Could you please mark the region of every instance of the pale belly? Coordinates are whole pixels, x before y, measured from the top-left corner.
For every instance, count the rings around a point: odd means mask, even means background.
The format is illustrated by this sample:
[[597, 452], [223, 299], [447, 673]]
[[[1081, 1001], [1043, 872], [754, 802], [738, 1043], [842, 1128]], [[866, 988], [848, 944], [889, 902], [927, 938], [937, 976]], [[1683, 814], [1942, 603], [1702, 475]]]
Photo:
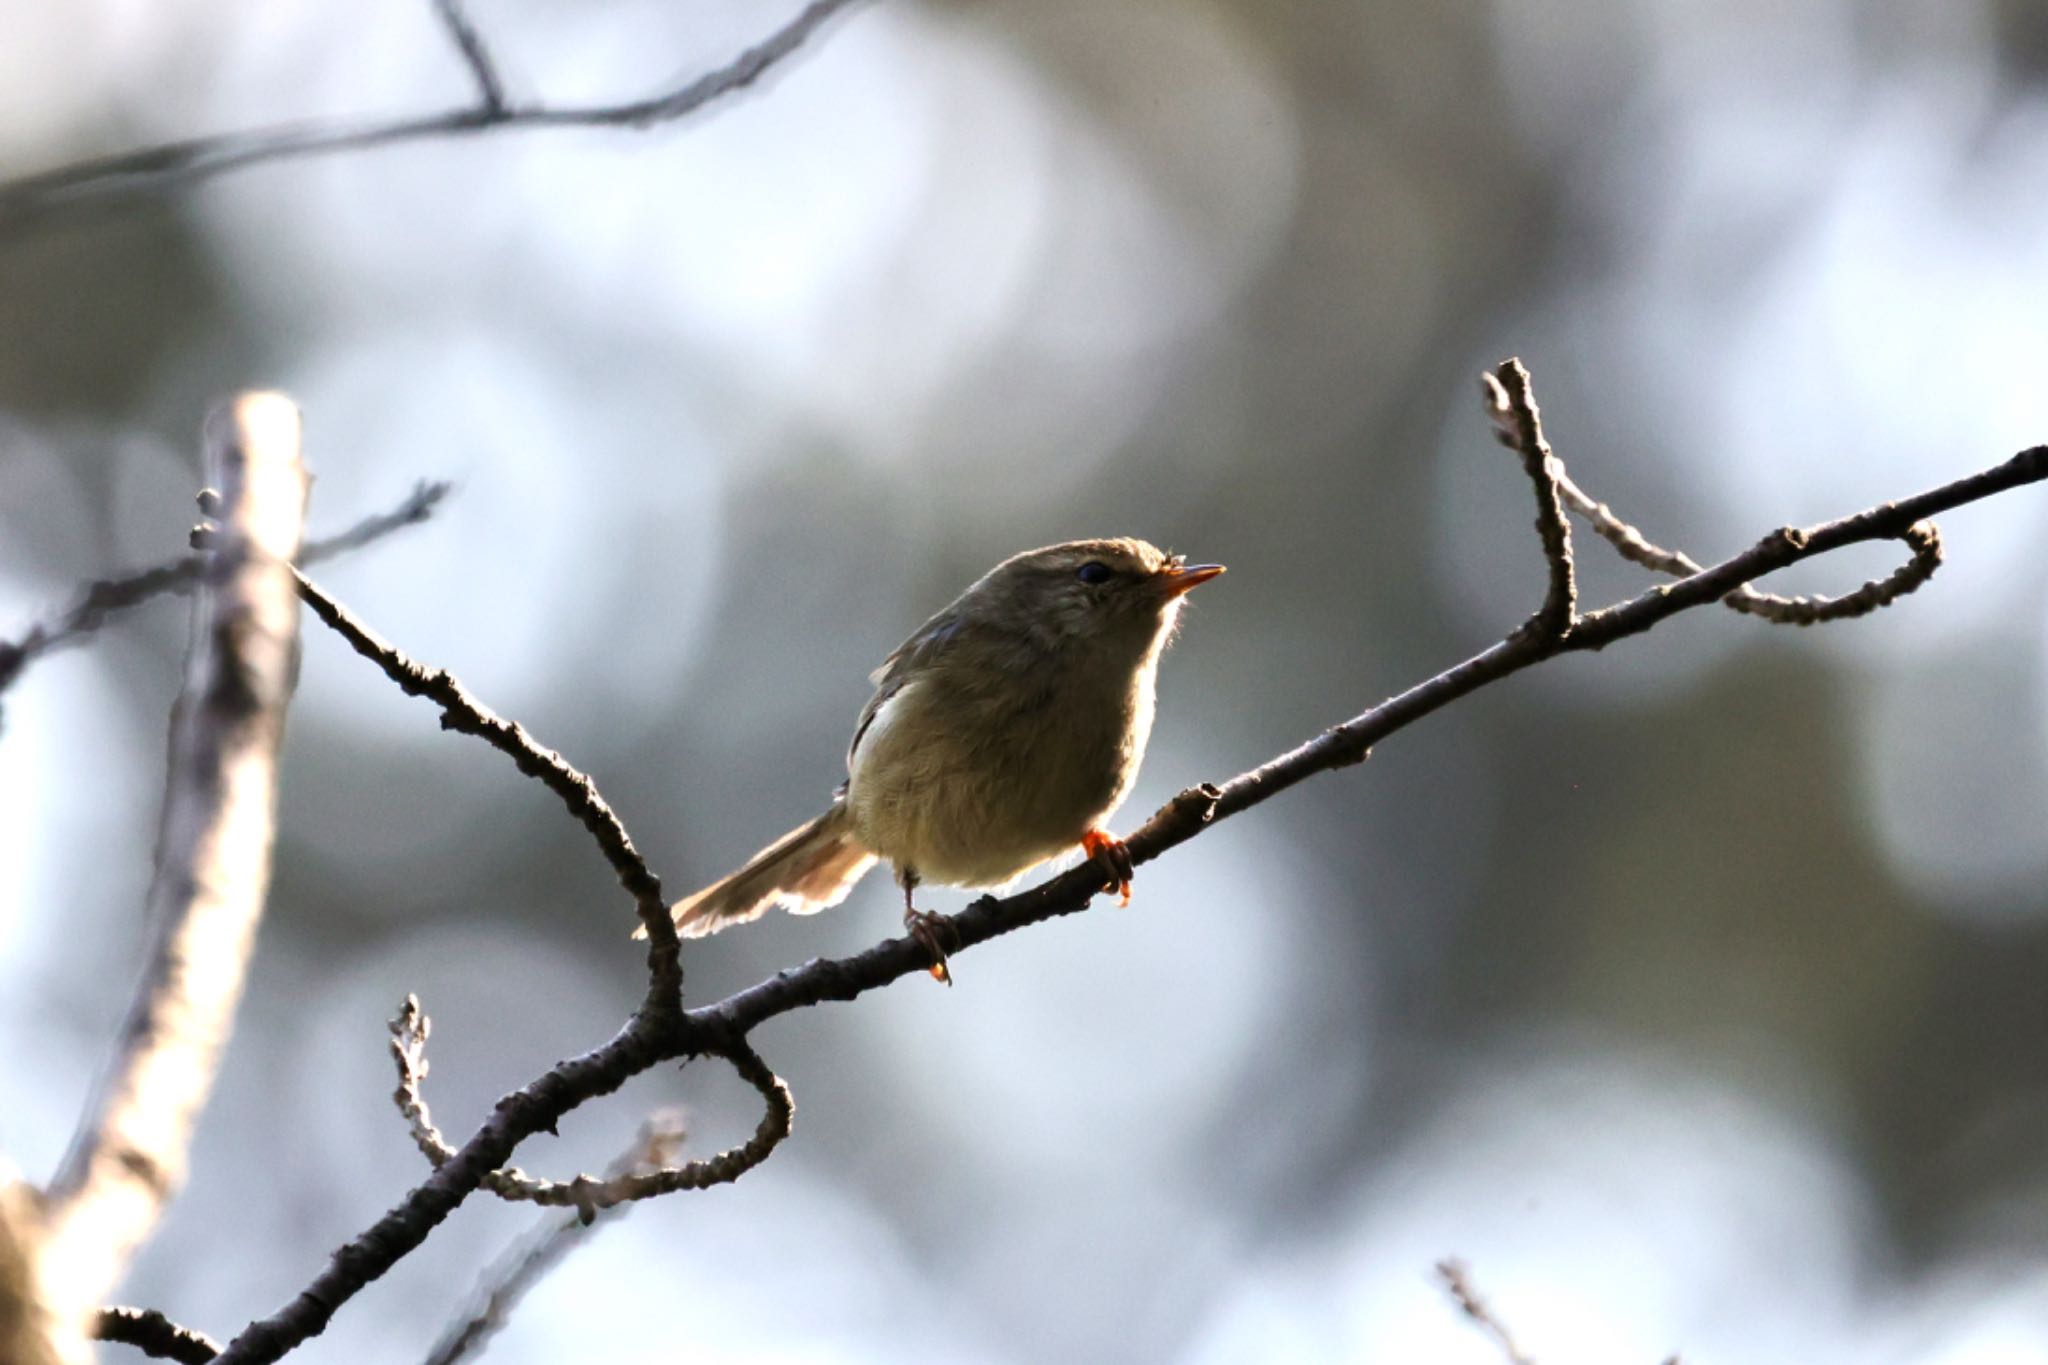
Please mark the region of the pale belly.
[[964, 886], [996, 886], [1078, 845], [1087, 831], [1102, 824], [1129, 793], [1152, 721], [1150, 678], [1126, 695], [1088, 699], [1041, 700], [1031, 709], [1006, 713], [943, 695], [932, 681], [914, 682], [883, 704], [855, 751], [846, 804], [859, 837], [869, 849], [923, 881]]

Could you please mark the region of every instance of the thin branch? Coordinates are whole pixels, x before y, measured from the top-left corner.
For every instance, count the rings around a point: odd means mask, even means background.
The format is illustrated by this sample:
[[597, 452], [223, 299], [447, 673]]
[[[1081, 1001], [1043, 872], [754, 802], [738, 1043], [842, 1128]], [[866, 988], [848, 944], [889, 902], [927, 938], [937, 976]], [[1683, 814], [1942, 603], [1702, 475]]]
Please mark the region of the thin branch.
[[564, 107], [492, 103], [487, 90], [479, 103], [429, 115], [349, 124], [297, 123], [179, 141], [68, 164], [0, 184], [0, 234], [50, 212], [116, 194], [150, 192], [187, 187], [248, 166], [450, 136], [547, 127], [586, 126], [644, 129], [684, 118], [726, 96], [745, 89], [794, 52], [853, 0], [813, 0], [786, 24], [721, 67], [653, 97], [620, 103]]
[[[1792, 597], [1763, 593], [1744, 583], [1722, 599], [1724, 606], [1776, 623], [1805, 626], [1860, 616], [1890, 604], [1929, 581], [1943, 560], [1939, 534], [1930, 523], [1908, 526], [1899, 536], [1913, 552], [1907, 563], [1884, 578], [1871, 580], [1852, 592], [1839, 597]], [[1649, 541], [1638, 528], [1618, 517], [1606, 503], [1599, 503], [1583, 492], [1560, 467], [1558, 484], [1565, 501], [1627, 560], [1658, 572], [1681, 578], [1700, 572], [1700, 566], [1683, 551], [1668, 550]]]
[[204, 1334], [176, 1323], [157, 1310], [110, 1306], [101, 1310], [95, 1320], [93, 1334], [95, 1339], [131, 1345], [151, 1357], [179, 1362], [183, 1365], [207, 1365], [218, 1356], [220, 1347]]
[[[481, 1277], [474, 1305], [443, 1334], [428, 1356], [426, 1365], [451, 1365], [483, 1347], [502, 1328], [524, 1295], [573, 1250], [591, 1224], [579, 1213], [549, 1213], [527, 1237], [507, 1250]], [[632, 1146], [606, 1170], [607, 1181], [653, 1171], [674, 1164], [686, 1134], [679, 1110], [659, 1110], [642, 1127]], [[601, 1215], [611, 1219], [624, 1216], [625, 1209]]]
[[[928, 951], [908, 936], [889, 940], [847, 959], [810, 961], [717, 1002], [669, 1018], [644, 1009], [604, 1045], [567, 1061], [499, 1101], [483, 1125], [400, 1203], [342, 1248], [299, 1296], [276, 1312], [247, 1326], [221, 1357], [231, 1365], [273, 1361], [325, 1327], [341, 1305], [417, 1246], [464, 1198], [485, 1185], [523, 1140], [554, 1127], [573, 1108], [618, 1089], [631, 1076], [675, 1057], [711, 1053], [739, 1058], [751, 1030], [771, 1018], [829, 1000], [847, 1000], [929, 967]], [[1248, 809], [1316, 774], [1360, 762], [1372, 745], [1481, 687], [1564, 653], [1596, 649], [1645, 630], [1680, 612], [1717, 601], [1752, 579], [1849, 544], [1900, 537], [1934, 514], [2048, 478], [2048, 445], [2024, 451], [2001, 465], [1909, 498], [1803, 531], [1785, 527], [1721, 563], [1583, 617], [1563, 638], [1526, 629], [1220, 786], [1204, 785], [1183, 791], [1125, 841], [1134, 863], [1148, 862], [1222, 819]], [[948, 946], [954, 953], [1041, 920], [1081, 910], [1104, 888], [1100, 868], [1082, 865], [1001, 900], [987, 895], [945, 920]], [[663, 919], [642, 915], [652, 934]]]
[[1526, 627], [1546, 639], [1562, 640], [1576, 623], [1576, 589], [1570, 531], [1560, 496], [1564, 470], [1544, 435], [1528, 372], [1519, 360], [1511, 357], [1481, 379], [1498, 440], [1518, 452], [1535, 491], [1538, 510], [1536, 526], [1549, 573], [1545, 600]]
[[507, 109], [503, 83], [481, 34], [464, 11], [460, 0], [432, 0], [436, 13], [468, 68], [477, 87], [480, 107], [493, 114], [503, 114]]
[[208, 1095], [234, 1015], [268, 886], [277, 788], [277, 754], [296, 664], [298, 615], [288, 561], [300, 548], [307, 483], [300, 457], [298, 412], [281, 394], [242, 394], [210, 415], [205, 443], [222, 519], [195, 614], [186, 687], [173, 714], [169, 767], [148, 916], [158, 936], [96, 1108], [48, 1191], [49, 1225], [39, 1262], [46, 1298], [56, 1321], [84, 1335], [88, 1321], [183, 1181], [191, 1130]]
[[[101, 627], [111, 615], [162, 595], [188, 593], [198, 586], [210, 561], [206, 556], [195, 554], [136, 573], [93, 581], [80, 589], [72, 605], [54, 617], [31, 627], [18, 641], [0, 643], [0, 692], [4, 692], [34, 660], [56, 649], [74, 644]], [[397, 508], [367, 517], [341, 533], [307, 541], [296, 559], [301, 566], [310, 566], [363, 547], [397, 530], [425, 521], [452, 489], [449, 483], [421, 481]]]
[[1535, 1365], [1534, 1358], [1523, 1351], [1506, 1325], [1480, 1296], [1470, 1279], [1468, 1267], [1460, 1260], [1446, 1259], [1438, 1263], [1435, 1269], [1446, 1290], [1462, 1313], [1495, 1340], [1510, 1365]]
[[309, 540], [294, 562], [302, 568], [309, 568], [366, 546], [394, 532], [426, 521], [453, 490], [451, 482], [440, 480], [420, 480], [400, 503], [389, 511], [369, 515], [342, 532]]
[[[666, 1166], [603, 1177], [579, 1175], [562, 1182], [531, 1176], [516, 1167], [498, 1168], [486, 1175], [481, 1187], [508, 1201], [574, 1208], [586, 1223], [600, 1210], [665, 1194], [731, 1182], [762, 1161], [791, 1133], [794, 1103], [786, 1084], [744, 1043], [721, 1053], [766, 1100], [766, 1109], [753, 1137], [746, 1144], [679, 1167]], [[399, 1079], [393, 1098], [415, 1142], [431, 1165], [439, 1168], [457, 1154], [433, 1123], [422, 1089], [429, 1064], [424, 1051], [432, 1024], [415, 997], [410, 995], [390, 1024], [391, 1048]]]
[[360, 654], [374, 663], [408, 695], [424, 697], [441, 707], [443, 728], [477, 736], [512, 759], [519, 771], [543, 783], [556, 794], [592, 836], [623, 887], [634, 899], [649, 941], [650, 990], [646, 1009], [667, 1014], [678, 1010], [682, 983], [679, 942], [659, 881], [592, 780], [568, 763], [560, 754], [537, 744], [518, 723], [505, 720], [478, 701], [446, 670], [421, 665], [377, 635], [322, 590], [299, 573], [297, 591], [319, 619], [342, 636]]
[[423, 1091], [423, 1083], [430, 1066], [424, 1049], [431, 1032], [431, 1018], [425, 1014], [416, 995], [409, 994], [397, 1015], [389, 1023], [390, 1045], [399, 1078], [393, 1097], [416, 1145], [432, 1165], [438, 1167], [455, 1153], [433, 1122]]
[[766, 1107], [753, 1135], [742, 1145], [684, 1164], [605, 1178], [578, 1175], [565, 1183], [530, 1177], [514, 1167], [505, 1172], [511, 1192], [489, 1183], [486, 1187], [506, 1198], [574, 1209], [586, 1224], [602, 1210], [663, 1195], [731, 1183], [763, 1162], [792, 1131], [794, 1104], [788, 1085], [745, 1043], [723, 1048], [717, 1055], [730, 1062], [741, 1077], [762, 1095]]

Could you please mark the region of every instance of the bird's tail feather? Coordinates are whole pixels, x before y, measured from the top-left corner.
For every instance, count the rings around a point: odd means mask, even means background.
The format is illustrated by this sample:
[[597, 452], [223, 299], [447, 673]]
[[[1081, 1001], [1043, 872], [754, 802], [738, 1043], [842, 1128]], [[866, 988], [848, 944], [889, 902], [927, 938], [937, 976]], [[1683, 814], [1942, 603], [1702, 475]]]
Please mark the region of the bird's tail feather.
[[843, 901], [859, 878], [873, 865], [877, 858], [855, 840], [844, 804], [836, 803], [829, 812], [788, 833], [753, 856], [742, 868], [669, 907], [683, 937], [700, 937], [758, 917], [778, 903], [799, 914], [812, 913]]

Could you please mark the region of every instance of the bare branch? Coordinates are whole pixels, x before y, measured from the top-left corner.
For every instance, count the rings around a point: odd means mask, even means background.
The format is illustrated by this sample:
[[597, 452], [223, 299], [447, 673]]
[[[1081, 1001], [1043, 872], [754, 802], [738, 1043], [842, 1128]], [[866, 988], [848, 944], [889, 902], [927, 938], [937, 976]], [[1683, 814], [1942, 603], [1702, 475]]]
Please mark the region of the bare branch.
[[748, 1046], [742, 1043], [719, 1052], [763, 1097], [767, 1105], [753, 1135], [742, 1145], [687, 1164], [602, 1178], [579, 1175], [563, 1183], [528, 1176], [514, 1167], [505, 1171], [503, 1185], [486, 1181], [486, 1187], [504, 1198], [575, 1209], [586, 1224], [600, 1211], [625, 1203], [732, 1182], [767, 1159], [792, 1130], [794, 1103], [787, 1084]]
[[[427, 1365], [451, 1365], [485, 1345], [503, 1326], [523, 1296], [573, 1249], [590, 1225], [579, 1212], [547, 1215], [530, 1235], [510, 1249], [481, 1276], [475, 1304], [443, 1334], [427, 1358]], [[652, 1171], [674, 1164], [686, 1133], [679, 1110], [659, 1111], [644, 1124], [634, 1143], [606, 1170], [607, 1181]], [[626, 1209], [599, 1215], [609, 1218], [623, 1217]]]
[[191, 1129], [209, 1093], [237, 1003], [269, 881], [277, 785], [276, 759], [296, 661], [298, 615], [288, 561], [299, 551], [308, 484], [300, 457], [298, 412], [281, 394], [242, 394], [210, 415], [205, 443], [222, 519], [195, 614], [186, 686], [173, 715], [169, 769], [148, 915], [159, 935], [92, 1120], [83, 1127], [48, 1193], [49, 1227], [38, 1259], [47, 1303], [60, 1328], [84, 1335], [90, 1318], [183, 1180]]
[[1549, 573], [1545, 600], [1526, 628], [1551, 640], [1563, 640], [1576, 622], [1576, 588], [1569, 527], [1559, 493], [1564, 471], [1545, 438], [1527, 370], [1517, 358], [1509, 358], [1481, 380], [1500, 442], [1517, 451], [1535, 490], [1538, 510], [1536, 526]]
[[[72, 605], [48, 621], [37, 623], [16, 642], [0, 643], [0, 692], [4, 692], [32, 662], [45, 653], [76, 643], [101, 627], [110, 616], [164, 594], [185, 594], [198, 585], [210, 561], [203, 555], [190, 556], [129, 575], [95, 581], [82, 587]], [[296, 562], [307, 567], [362, 547], [397, 530], [426, 520], [452, 489], [449, 483], [420, 481], [404, 501], [389, 512], [374, 514], [337, 535], [306, 541]]]
[[[747, 1034], [767, 1019], [828, 1000], [847, 1000], [929, 967], [928, 950], [908, 936], [888, 940], [848, 959], [811, 961], [717, 1002], [669, 1017], [644, 1007], [615, 1037], [502, 1098], [481, 1127], [398, 1205], [345, 1246], [298, 1297], [271, 1316], [249, 1324], [221, 1356], [230, 1365], [273, 1361], [326, 1326], [339, 1306], [409, 1253], [469, 1194], [486, 1186], [520, 1143], [587, 1101], [612, 1092], [635, 1074], [676, 1057], [710, 1053], [731, 1058], [770, 1098], [770, 1111], [752, 1143], [732, 1155], [741, 1170], [771, 1149], [787, 1119], [781, 1085], [746, 1047]], [[1380, 740], [1492, 682], [1565, 653], [1605, 647], [1794, 563], [1850, 544], [1906, 536], [1916, 524], [1940, 512], [2048, 478], [2048, 445], [2024, 451], [2003, 464], [1895, 503], [1889, 503], [1806, 530], [1781, 528], [1730, 559], [1583, 617], [1563, 637], [1528, 628], [1218, 787], [1206, 784], [1183, 791], [1125, 841], [1133, 863], [1148, 862], [1223, 818], [1259, 804], [1315, 774], [1356, 763]], [[1047, 918], [1079, 911], [1104, 889], [1100, 868], [1084, 864], [1007, 898], [984, 896], [943, 923], [953, 953]], [[381, 643], [370, 653], [408, 691], [428, 691], [410, 663]], [[643, 920], [657, 936], [666, 917], [643, 907]], [[1563, 470], [1544, 466], [1562, 493]]]
[[398, 530], [424, 522], [453, 490], [453, 484], [442, 480], [419, 480], [403, 501], [389, 511], [367, 516], [342, 532], [308, 540], [294, 562], [302, 568], [309, 568], [368, 545]]
[[393, 1097], [402, 1117], [406, 1119], [413, 1140], [430, 1163], [438, 1168], [455, 1153], [433, 1122], [422, 1088], [429, 1067], [424, 1048], [431, 1032], [431, 1019], [424, 1012], [416, 995], [408, 995], [398, 1015], [390, 1021], [391, 1049], [399, 1078]]
[[591, 834], [622, 885], [634, 899], [649, 940], [650, 990], [647, 1009], [670, 1013], [678, 1009], [682, 984], [679, 941], [658, 880], [593, 781], [555, 752], [539, 746], [517, 723], [504, 720], [476, 699], [449, 672], [419, 664], [374, 633], [302, 574], [296, 576], [299, 595], [322, 621], [344, 637], [357, 652], [374, 663], [408, 695], [425, 697], [441, 707], [443, 728], [477, 736], [512, 758], [519, 771], [551, 788]]
[[1521, 1350], [1507, 1326], [1480, 1297], [1469, 1277], [1469, 1271], [1464, 1263], [1455, 1259], [1447, 1259], [1437, 1263], [1436, 1272], [1457, 1307], [1471, 1320], [1495, 1340], [1510, 1365], [1535, 1365], [1535, 1359]]
[[155, 1358], [172, 1360], [185, 1365], [207, 1365], [219, 1355], [219, 1346], [203, 1334], [175, 1323], [157, 1310], [125, 1307], [110, 1307], [101, 1310], [95, 1320], [93, 1334], [96, 1339], [130, 1345]]
[[[515, 129], [574, 126], [644, 129], [684, 118], [726, 96], [746, 89], [856, 0], [813, 0], [786, 24], [721, 67], [666, 92], [644, 99], [604, 105], [565, 107], [492, 103], [487, 90], [480, 103], [433, 114], [393, 120], [343, 124], [298, 123], [174, 142], [65, 165], [0, 184], [0, 234], [48, 213], [117, 194], [155, 192], [187, 187], [245, 167], [274, 161], [375, 148], [404, 142]], [[472, 59], [472, 74], [484, 78]]]
[[[1908, 562], [1883, 579], [1872, 580], [1842, 597], [1789, 597], [1761, 592], [1746, 584], [1738, 587], [1721, 600], [1728, 607], [1775, 623], [1805, 626], [1860, 616], [1883, 607], [1924, 585], [1941, 565], [1942, 551], [1938, 531], [1930, 522], [1907, 526], [1899, 536], [1913, 552]], [[1560, 467], [1558, 484], [1565, 501], [1629, 562], [1680, 578], [1700, 572], [1700, 566], [1684, 552], [1668, 550], [1647, 540], [1639, 529], [1618, 517], [1606, 503], [1599, 503], [1583, 492]]]
[[503, 83], [481, 34], [464, 11], [460, 0], [433, 0], [435, 11], [469, 69], [478, 89], [480, 107], [491, 114], [503, 114], [507, 109]]
[[[578, 1175], [564, 1182], [531, 1176], [516, 1167], [496, 1168], [485, 1177], [482, 1187], [508, 1201], [574, 1208], [586, 1224], [597, 1212], [624, 1203], [732, 1181], [764, 1160], [791, 1131], [793, 1100], [785, 1083], [748, 1047], [741, 1044], [722, 1054], [766, 1100], [766, 1111], [752, 1139], [741, 1146], [677, 1168], [662, 1167], [603, 1177]], [[390, 1025], [391, 1048], [400, 1078], [393, 1097], [418, 1147], [434, 1167], [439, 1168], [457, 1154], [433, 1123], [421, 1086], [430, 1066], [424, 1053], [432, 1022], [410, 995]]]

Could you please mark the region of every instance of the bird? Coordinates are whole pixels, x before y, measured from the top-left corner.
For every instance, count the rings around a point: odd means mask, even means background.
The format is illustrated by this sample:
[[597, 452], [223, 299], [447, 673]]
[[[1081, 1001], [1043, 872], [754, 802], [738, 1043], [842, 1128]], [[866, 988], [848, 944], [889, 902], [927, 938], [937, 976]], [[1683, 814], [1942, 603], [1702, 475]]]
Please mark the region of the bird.
[[1106, 826], [1136, 782], [1154, 719], [1156, 673], [1188, 591], [1224, 573], [1222, 564], [1192, 564], [1139, 538], [1077, 539], [1019, 553], [999, 563], [923, 624], [869, 676], [875, 692], [859, 713], [846, 757], [847, 776], [825, 811], [762, 849], [737, 870], [669, 907], [680, 935], [696, 938], [760, 917], [776, 904], [804, 915], [838, 904], [877, 861], [888, 860], [904, 897], [904, 925], [932, 957], [931, 975], [951, 985], [941, 917], [917, 909], [913, 897], [920, 884], [996, 887], [1078, 847], [1105, 869], [1105, 885], [1129, 904], [1132, 867], [1128, 851]]

